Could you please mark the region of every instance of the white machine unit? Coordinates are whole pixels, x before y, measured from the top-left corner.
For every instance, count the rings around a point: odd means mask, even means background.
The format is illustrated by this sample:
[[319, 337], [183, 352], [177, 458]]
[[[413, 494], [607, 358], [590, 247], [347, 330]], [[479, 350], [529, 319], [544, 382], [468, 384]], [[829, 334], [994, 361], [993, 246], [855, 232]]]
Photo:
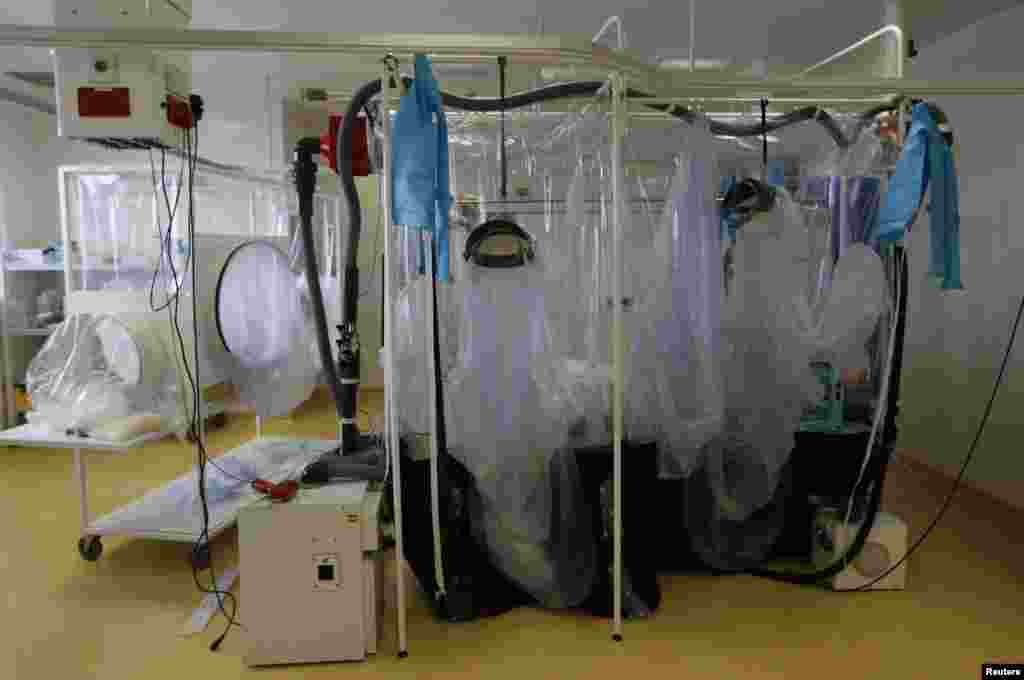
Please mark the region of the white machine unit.
[[[908, 543], [908, 526], [896, 515], [879, 511], [861, 553], [841, 572], [833, 577], [831, 584], [834, 590], [849, 590], [859, 588], [881, 576], [906, 554]], [[818, 566], [826, 566], [834, 562], [842, 549], [857, 534], [860, 525], [852, 523], [848, 529], [844, 525], [841, 517], [831, 512], [822, 512], [816, 521], [814, 547], [814, 563]], [[907, 566], [905, 562], [889, 574], [871, 586], [869, 590], [901, 590], [905, 588]]]
[[[178, 148], [182, 130], [193, 125], [189, 100], [191, 77], [190, 58], [186, 55], [159, 54], [143, 49], [54, 49], [54, 63], [59, 136], [89, 140], [117, 148]], [[191, 0], [55, 0], [55, 24], [62, 28], [92, 28], [96, 26], [110, 26], [128, 28], [186, 28], [191, 20]]]
[[250, 666], [366, 659], [366, 655], [376, 653], [381, 624], [383, 565], [378, 517], [382, 495], [379, 491], [367, 492], [365, 482], [302, 489], [294, 500], [285, 504], [261, 503], [243, 510], [238, 518], [239, 564], [242, 575], [241, 596], [248, 645], [244, 662]]

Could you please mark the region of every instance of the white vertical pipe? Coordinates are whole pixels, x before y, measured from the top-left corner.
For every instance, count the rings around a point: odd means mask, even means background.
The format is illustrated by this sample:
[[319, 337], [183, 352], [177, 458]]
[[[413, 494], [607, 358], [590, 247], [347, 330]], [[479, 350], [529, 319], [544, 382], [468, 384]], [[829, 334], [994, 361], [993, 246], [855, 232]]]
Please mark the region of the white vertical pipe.
[[427, 256], [426, 271], [428, 278], [427, 285], [423, 287], [422, 303], [425, 309], [430, 310], [430, 316], [425, 337], [428, 371], [431, 380], [428, 392], [428, 407], [430, 411], [430, 482], [432, 529], [435, 577], [437, 582], [437, 597], [446, 596], [441, 537], [439, 485], [439, 432], [438, 423], [436, 385], [438, 367], [434, 351], [435, 343], [435, 327], [433, 321], [433, 291], [435, 272], [434, 249], [438, 247], [431, 237], [421, 234], [420, 241], [429, 241], [430, 249], [426, 250]]
[[73, 452], [73, 462], [75, 470], [76, 481], [78, 482], [79, 490], [80, 518], [80, 534], [84, 537], [87, 533], [91, 520], [88, 505], [88, 486], [86, 465], [82, 449], [76, 447]]
[[904, 28], [905, 17], [902, 0], [886, 0], [883, 9], [883, 26], [894, 26], [899, 27], [899, 31], [891, 31], [883, 38], [882, 59], [877, 76], [903, 78], [904, 56], [906, 45], [906, 32]]
[[[58, 190], [60, 206], [59, 212], [61, 233], [63, 244], [64, 296], [65, 309], [70, 303], [73, 283], [72, 279], [73, 273], [73, 267], [72, 263], [73, 253], [70, 230], [69, 199], [67, 189], [68, 173], [64, 168], [60, 168]], [[154, 194], [154, 226], [158, 227], [159, 223], [156, 210], [156, 198]]]
[[695, 51], [696, 29], [696, 0], [690, 0], [689, 31], [689, 70], [691, 74], [695, 72]]
[[251, 237], [256, 237], [256, 221], [257, 223], [256, 211], [257, 197], [255, 189], [249, 191], [249, 215], [250, 227], [249, 232]]
[[625, 49], [625, 39], [623, 31], [621, 18], [617, 15], [608, 17], [599, 30], [592, 39], [592, 43], [596, 44], [613, 25], [617, 27], [617, 46], [619, 50]]
[[390, 113], [393, 94], [390, 69], [386, 68], [382, 75], [383, 168], [379, 178], [384, 219], [384, 289], [385, 401], [387, 441], [393, 474], [393, 502], [395, 518], [396, 568], [396, 601], [399, 657], [407, 654], [407, 628], [404, 577], [404, 548], [402, 524], [401, 477], [401, 461], [396, 413], [394, 406], [394, 379], [395, 375], [393, 337], [392, 298], [392, 216], [390, 195], [391, 189], [391, 122]]
[[849, 185], [849, 180], [847, 176], [843, 174], [840, 178], [838, 201], [839, 199], [839, 228], [838, 232], [839, 236], [838, 253], [839, 258], [842, 258], [846, 251], [850, 241], [850, 231], [849, 200], [850, 196]]
[[612, 174], [613, 192], [612, 256], [613, 270], [612, 274], [613, 322], [612, 336], [613, 358], [613, 519], [613, 639], [622, 640], [622, 482], [623, 412], [624, 391], [623, 370], [622, 265], [622, 234], [624, 189], [623, 176], [623, 146], [627, 117], [625, 78], [616, 72], [611, 78], [612, 112]]

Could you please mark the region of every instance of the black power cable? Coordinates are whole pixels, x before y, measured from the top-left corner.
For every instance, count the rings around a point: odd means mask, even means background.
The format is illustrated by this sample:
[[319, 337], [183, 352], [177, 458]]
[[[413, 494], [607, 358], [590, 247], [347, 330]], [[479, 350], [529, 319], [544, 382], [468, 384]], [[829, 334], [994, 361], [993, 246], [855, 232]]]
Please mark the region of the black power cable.
[[760, 101], [761, 120], [762, 136], [762, 154], [763, 178], [766, 182], [768, 179], [768, 140], [766, 128], [767, 128], [767, 109], [768, 103], [767, 99], [762, 97]]
[[[184, 274], [190, 273], [192, 288], [192, 322], [194, 375], [190, 365], [190, 358], [180, 321], [182, 280], [173, 264], [174, 252], [167, 252], [173, 278], [174, 294], [167, 304], [183, 368], [191, 393], [191, 414], [187, 432], [195, 444], [198, 465], [197, 476], [197, 491], [201, 508], [201, 529], [192, 551], [192, 571], [194, 584], [203, 594], [214, 594], [217, 600], [218, 609], [227, 621], [227, 629], [209, 646], [213, 652], [218, 648], [232, 626], [240, 625], [236, 618], [238, 606], [237, 599], [230, 591], [222, 590], [218, 587], [210, 540], [210, 513], [206, 490], [206, 469], [208, 464], [212, 465], [203, 441], [201, 421], [201, 388], [199, 372], [199, 340], [198, 303], [196, 295], [198, 290], [197, 259], [195, 251], [195, 175], [198, 164], [198, 122], [202, 115], [202, 101], [193, 95], [194, 127], [183, 131], [183, 164], [187, 167], [186, 198], [186, 218], [189, 253]], [[205, 549], [209, 564], [210, 584], [204, 584], [199, 576], [201, 558]], [[169, 211], [173, 215], [166, 191], [166, 175], [162, 174], [161, 183]], [[173, 221], [173, 216], [166, 237], [169, 242]], [[230, 601], [230, 612], [224, 601]], [[161, 236], [163, 250], [165, 238]], [[179, 192], [182, 183], [179, 178]]]
[[[159, 312], [170, 308], [172, 302], [165, 290], [164, 301], [158, 306], [155, 301], [155, 293], [160, 274], [163, 270], [166, 258], [173, 279], [176, 283], [178, 275], [173, 259], [174, 255], [172, 247], [173, 238], [173, 227], [182, 191], [182, 186], [188, 158], [183, 154], [177, 180], [174, 200], [172, 205], [166, 185], [166, 149], [160, 148], [160, 180], [158, 189], [156, 170], [151, 151], [149, 150], [152, 179], [157, 202], [161, 193], [168, 213], [168, 219], [166, 231], [157, 223], [157, 234], [160, 244], [159, 260], [154, 270], [149, 292], [149, 303], [151, 311]], [[181, 138], [184, 147], [184, 131]]]

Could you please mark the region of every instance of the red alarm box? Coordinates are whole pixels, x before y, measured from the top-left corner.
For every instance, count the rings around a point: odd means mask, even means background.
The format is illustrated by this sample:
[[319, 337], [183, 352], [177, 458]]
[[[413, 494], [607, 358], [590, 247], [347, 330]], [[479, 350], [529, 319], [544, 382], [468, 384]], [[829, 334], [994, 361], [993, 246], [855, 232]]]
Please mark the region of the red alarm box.
[[[368, 129], [368, 122], [366, 116], [361, 114], [356, 117], [352, 132], [352, 166], [353, 176], [367, 176], [371, 174], [371, 168], [367, 133]], [[339, 172], [337, 161], [337, 150], [339, 142], [340, 127], [344, 116], [332, 113], [329, 117], [329, 132], [321, 137], [321, 152], [326, 158], [331, 168], [337, 173]]]

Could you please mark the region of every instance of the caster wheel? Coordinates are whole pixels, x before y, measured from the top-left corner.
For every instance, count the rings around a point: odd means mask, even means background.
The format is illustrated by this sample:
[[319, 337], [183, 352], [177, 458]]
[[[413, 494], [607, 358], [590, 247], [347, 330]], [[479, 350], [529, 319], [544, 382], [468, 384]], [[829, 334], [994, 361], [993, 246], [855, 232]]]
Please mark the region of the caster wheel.
[[209, 544], [204, 544], [200, 546], [194, 546], [190, 554], [190, 562], [193, 568], [197, 570], [205, 570], [209, 568], [211, 559]]
[[85, 560], [91, 562], [97, 561], [102, 553], [103, 546], [99, 537], [93, 536], [80, 538], [78, 542], [78, 550], [81, 557]]

